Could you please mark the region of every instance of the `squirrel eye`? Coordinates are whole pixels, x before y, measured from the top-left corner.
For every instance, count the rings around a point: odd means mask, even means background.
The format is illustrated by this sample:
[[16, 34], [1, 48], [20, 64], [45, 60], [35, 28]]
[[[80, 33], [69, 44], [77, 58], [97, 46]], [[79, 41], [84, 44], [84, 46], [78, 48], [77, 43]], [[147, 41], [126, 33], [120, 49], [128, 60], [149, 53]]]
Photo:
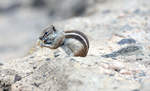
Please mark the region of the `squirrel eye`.
[[45, 35], [49, 34], [47, 33], [49, 32], [45, 32]]

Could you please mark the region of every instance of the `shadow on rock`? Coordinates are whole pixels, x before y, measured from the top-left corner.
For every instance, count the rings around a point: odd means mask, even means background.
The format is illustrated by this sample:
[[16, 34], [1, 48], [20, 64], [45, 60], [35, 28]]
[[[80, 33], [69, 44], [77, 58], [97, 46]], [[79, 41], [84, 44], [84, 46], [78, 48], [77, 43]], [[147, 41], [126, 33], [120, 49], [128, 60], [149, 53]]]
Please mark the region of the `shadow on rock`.
[[125, 47], [111, 53], [110, 54], [102, 55], [102, 57], [109, 58], [114, 58], [118, 56], [126, 56], [135, 55], [139, 55], [140, 52], [141, 54], [142, 47], [140, 46], [131, 45], [126, 47]]

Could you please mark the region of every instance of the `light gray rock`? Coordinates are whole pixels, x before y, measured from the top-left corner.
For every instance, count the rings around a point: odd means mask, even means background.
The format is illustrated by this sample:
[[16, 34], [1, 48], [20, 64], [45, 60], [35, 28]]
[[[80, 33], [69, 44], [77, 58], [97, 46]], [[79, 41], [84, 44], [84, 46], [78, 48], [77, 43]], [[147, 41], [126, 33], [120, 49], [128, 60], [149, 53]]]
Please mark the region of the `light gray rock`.
[[[86, 17], [78, 17], [67, 20], [57, 22], [52, 24], [59, 30], [68, 30], [75, 29], [84, 32], [88, 36], [90, 43], [90, 48], [87, 57], [82, 58], [80, 57], [69, 57], [57, 50], [52, 50], [45, 48], [37, 48], [35, 52], [27, 56], [15, 59], [10, 60], [2, 61], [2, 65], [0, 65], [0, 90], [7, 90], [11, 89], [13, 91], [54, 91], [149, 91], [149, 82], [142, 80], [146, 79], [150, 79], [150, 60], [149, 62], [150, 54], [150, 34], [149, 30], [150, 25], [149, 18], [149, 6], [145, 3], [150, 0], [142, 0], [139, 4], [137, 0], [124, 0], [122, 1], [118, 0], [114, 0], [114, 4], [110, 1], [106, 2], [108, 3], [95, 4], [95, 8], [92, 8], [93, 12], [88, 13]], [[10, 54], [19, 56], [17, 55], [21, 54], [15, 50], [25, 50], [27, 45], [28, 46], [32, 44], [30, 43], [37, 39], [39, 34], [43, 27], [50, 23], [49, 22], [53, 21], [44, 13], [46, 11], [34, 11], [29, 9], [29, 7], [22, 10], [18, 10], [18, 13], [14, 13], [9, 16], [0, 16], [2, 19], [0, 25], [3, 25], [0, 30], [9, 30], [7, 31], [0, 31], [1, 36], [0, 41], [0, 50], [8, 50]], [[61, 3], [59, 8], [64, 9], [68, 12], [79, 3], [86, 6], [85, 2], [80, 1], [76, 0], [78, 1], [74, 1], [75, 6], [69, 6], [69, 3]], [[73, 12], [71, 13], [60, 13], [60, 15], [72, 16]], [[111, 53], [113, 57], [105, 57], [102, 55], [107, 55]], [[4, 53], [0, 56], [2, 58], [9, 55]], [[63, 5], [64, 4], [68, 5], [69, 9], [64, 8]], [[135, 39], [130, 42], [125, 39]], [[14, 46], [20, 43], [20, 46]], [[57, 2], [60, 0], [56, 0], [53, 2]], [[9, 36], [13, 34], [13, 38]], [[14, 41], [14, 45], [10, 44]], [[60, 10], [58, 9], [54, 9], [55, 11]], [[66, 0], [70, 3], [72, 1]], [[32, 36], [35, 39], [31, 39]], [[118, 44], [122, 42], [122, 45]], [[113, 53], [116, 54], [114, 57]], [[55, 12], [59, 14], [59, 12]], [[30, 30], [32, 30], [32, 34]]]
[[[47, 57], [46, 55], [50, 53], [51, 55], [52, 51], [47, 53], [47, 54], [41, 55], [41, 53], [39, 50], [38, 52], [24, 58], [8, 61], [2, 68], [2, 69], [9, 68], [13, 69], [9, 71], [13, 72], [11, 74], [0, 72], [0, 76], [2, 74], [4, 75], [0, 78], [4, 77], [8, 79], [8, 78], [11, 80], [6, 80], [6, 81], [1, 80], [1, 82], [5, 83], [7, 86], [7, 81], [11, 83], [9, 89], [11, 89], [11, 91], [39, 91], [100, 91], [98, 90], [107, 91], [122, 91], [126, 90], [129, 91], [133, 91], [134, 89], [138, 89], [140, 88], [140, 84], [136, 81], [132, 80], [128, 80], [124, 77], [123, 76], [119, 76], [120, 73], [116, 72], [109, 63], [110, 62], [114, 60], [101, 59], [101, 61], [98, 61], [98, 57], [92, 57], [88, 56], [87, 58], [83, 58], [77, 57], [79, 58], [73, 57], [74, 58], [68, 57], [62, 58], [61, 56], [56, 58], [54, 58], [50, 61], [47, 61]], [[109, 75], [108, 70], [111, 71], [115, 72], [114, 76]], [[108, 68], [104, 68], [102, 64], [103, 63], [109, 64]], [[98, 63], [98, 64], [89, 65], [95, 61], [99, 62]], [[16, 80], [16, 73], [20, 78], [22, 79]], [[13, 75], [13, 77], [12, 78], [8, 77], [5, 76], [7, 75]], [[90, 63], [84, 62], [85, 61], [92, 62]], [[52, 55], [48, 57], [52, 58]], [[9, 65], [11, 61], [12, 65]], [[132, 69], [132, 66], [128, 68]], [[15, 72], [11, 71], [13, 70], [17, 71]], [[82, 60], [83, 62], [79, 62]], [[74, 61], [71, 60], [75, 59], [74, 60]], [[113, 65], [116, 66], [116, 65], [117, 64]]]

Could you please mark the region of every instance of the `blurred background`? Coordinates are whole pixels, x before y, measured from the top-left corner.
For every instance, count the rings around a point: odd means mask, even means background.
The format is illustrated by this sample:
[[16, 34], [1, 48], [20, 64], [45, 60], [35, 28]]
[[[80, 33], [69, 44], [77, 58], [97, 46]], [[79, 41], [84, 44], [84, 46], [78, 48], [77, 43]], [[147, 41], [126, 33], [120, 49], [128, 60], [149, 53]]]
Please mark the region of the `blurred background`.
[[142, 6], [150, 7], [149, 2], [148, 0], [0, 0], [0, 60], [8, 59], [9, 58], [13, 58], [21, 56], [23, 56], [35, 42], [42, 30], [47, 26], [55, 22], [58, 22], [69, 19], [73, 17], [81, 17], [90, 16], [94, 14], [100, 13], [104, 14], [112, 12], [118, 12], [123, 10], [126, 11], [133, 11], [138, 13], [140, 11], [139, 7]]
[[55, 22], [59, 22], [63, 20], [65, 20], [72, 17], [80, 16], [84, 16], [88, 8], [94, 6], [94, 4], [100, 2], [98, 1], [103, 2], [103, 0], [0, 0], [0, 60], [22, 56], [30, 49], [35, 42], [42, 30], [50, 24], [54, 23]]

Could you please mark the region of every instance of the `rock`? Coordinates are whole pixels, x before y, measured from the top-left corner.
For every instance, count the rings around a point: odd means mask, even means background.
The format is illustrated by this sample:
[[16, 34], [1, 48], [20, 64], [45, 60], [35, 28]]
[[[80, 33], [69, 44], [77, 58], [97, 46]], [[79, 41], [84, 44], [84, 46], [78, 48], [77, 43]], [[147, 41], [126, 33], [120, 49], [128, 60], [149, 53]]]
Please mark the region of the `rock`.
[[[53, 52], [49, 52], [43, 55], [38, 55], [41, 54], [40, 50], [24, 58], [22, 58], [15, 60], [11, 60], [3, 66], [1, 70], [8, 68], [13, 69], [9, 71], [13, 73], [10, 73], [5, 70], [2, 72], [0, 72], [1, 78], [5, 77], [8, 79], [12, 74], [12, 79], [9, 80], [10, 83], [9, 88], [13, 91], [20, 91], [18, 90], [27, 91], [32, 91], [33, 89], [37, 91], [48, 91], [46, 90], [55, 91], [60, 91], [58, 90], [65, 91], [84, 91], [97, 91], [101, 90], [106, 91], [110, 90], [113, 91], [119, 90], [117, 91], [122, 91], [125, 89], [128, 91], [132, 91], [136, 89], [140, 89], [140, 83], [139, 83], [135, 81], [128, 80], [124, 77], [127, 73], [123, 73], [123, 70], [120, 71], [116, 73], [115, 74], [116, 70], [115, 69], [135, 69], [131, 67], [133, 66], [128, 64], [127, 68], [124, 62], [121, 62], [117, 63], [112, 59], [109, 60], [105, 59], [98, 61], [100, 59], [95, 56], [91, 57], [89, 56], [84, 58], [80, 57], [75, 58], [77, 57], [70, 58], [72, 57], [66, 57], [62, 58], [63, 53], [58, 57], [54, 58], [50, 61], [45, 61], [45, 57], [47, 60], [47, 54], [53, 54]], [[103, 68], [103, 65], [98, 65], [102, 63], [108, 64], [108, 67]], [[93, 62], [99, 62], [96, 64], [90, 64]], [[9, 62], [13, 63], [12, 65], [6, 66], [10, 63]], [[36, 64], [36, 69], [32, 69]], [[21, 68], [23, 66], [28, 66], [28, 67]], [[16, 69], [16, 72], [11, 71]], [[131, 79], [132, 78], [132, 74], [131, 76], [129, 75]], [[120, 75], [125, 75], [123, 76], [118, 76]], [[113, 72], [113, 76], [111, 76], [112, 74]], [[138, 66], [135, 67], [139, 68]], [[3, 88], [4, 86], [0, 87]], [[19, 68], [23, 69], [17, 69]], [[37, 54], [36, 56], [34, 55]], [[33, 56], [32, 58], [30, 57]], [[15, 82], [14, 80], [15, 77]]]
[[110, 58], [111, 56], [111, 58], [116, 57], [120, 55], [122, 56], [126, 56], [135, 55], [142, 54], [142, 53], [141, 49], [142, 51], [142, 47], [138, 46], [130, 45], [132, 46], [128, 46], [124, 48], [122, 48], [117, 51], [115, 51], [110, 54], [103, 55], [102, 57]]
[[136, 43], [136, 41], [134, 39], [130, 38], [128, 39], [123, 39], [118, 42], [119, 45], [129, 44]]
[[[124, 0], [122, 1], [118, 0], [114, 0], [113, 4], [111, 0], [99, 0], [91, 0], [91, 4], [89, 0], [87, 2], [80, 0], [73, 1], [69, 0], [59, 1], [61, 0], [42, 0], [46, 2], [44, 6], [41, 7], [37, 2], [34, 6], [38, 5], [38, 9], [29, 6], [34, 4], [26, 4], [32, 2], [32, 0], [21, 1], [27, 3], [22, 5], [19, 9], [7, 16], [0, 15], [1, 20], [0, 25], [1, 25], [0, 30], [8, 30], [6, 31], [0, 31], [1, 36], [0, 37], [0, 53], [2, 54], [0, 58], [4, 58], [10, 56], [6, 53], [19, 56], [20, 52], [17, 52], [17, 50], [21, 50], [24, 54], [23, 50], [27, 50], [26, 48], [38, 37], [42, 28], [50, 22], [56, 19], [57, 15], [63, 15], [63, 19], [67, 17], [86, 15], [84, 16], [71, 18], [67, 20], [59, 21], [52, 24], [59, 30], [78, 30], [84, 32], [87, 36], [90, 42], [90, 46], [88, 54], [86, 57], [71, 57], [67, 55], [63, 52], [58, 49], [54, 50], [47, 48], [41, 48], [36, 45], [32, 51], [28, 55], [9, 60], [0, 59], [0, 61], [4, 60], [0, 66], [0, 90], [25, 91], [93, 91], [149, 91], [150, 67], [149, 57], [150, 51], [150, 46], [149, 17], [149, 6], [147, 0], [141, 0], [139, 4], [137, 0]], [[55, 15], [48, 16], [48, 11]], [[92, 12], [87, 11], [91, 8]], [[20, 43], [22, 45], [15, 46]], [[43, 9], [45, 8], [50, 10]]]
[[18, 81], [22, 79], [22, 77], [16, 74], [15, 77], [14, 82]]

